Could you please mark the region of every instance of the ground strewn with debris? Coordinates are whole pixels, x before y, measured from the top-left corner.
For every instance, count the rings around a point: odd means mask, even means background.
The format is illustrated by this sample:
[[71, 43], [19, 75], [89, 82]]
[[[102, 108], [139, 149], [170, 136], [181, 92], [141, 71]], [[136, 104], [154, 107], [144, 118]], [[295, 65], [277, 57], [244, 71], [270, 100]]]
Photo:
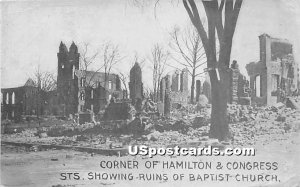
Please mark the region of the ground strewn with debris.
[[[282, 183], [300, 184], [296, 176], [300, 176], [300, 169], [295, 166], [299, 163], [300, 125], [300, 111], [286, 107], [283, 103], [279, 103], [273, 106], [261, 107], [238, 105], [228, 105], [228, 118], [230, 122], [231, 142], [220, 142], [209, 138], [210, 114], [210, 104], [197, 110], [198, 105], [188, 105], [173, 110], [169, 118], [161, 117], [151, 117], [145, 112], [137, 119], [130, 121], [122, 121], [123, 125], [113, 124], [118, 122], [107, 122], [87, 123], [80, 125], [66, 119], [56, 120], [51, 126], [51, 119], [47, 119], [47, 125], [35, 126], [21, 128], [13, 125], [0, 137], [2, 141], [11, 142], [58, 145], [76, 146], [112, 150], [130, 145], [147, 145], [153, 147], [165, 147], [177, 145], [184, 146], [198, 146], [205, 142], [223, 144], [230, 147], [255, 147], [258, 153], [254, 158], [240, 157], [201, 157], [201, 160], [228, 161], [229, 160], [256, 161], [276, 160], [279, 164], [278, 174]], [[118, 186], [131, 185], [144, 185], [146, 182], [129, 182], [125, 184], [121, 181], [114, 182], [100, 181], [87, 181], [83, 182], [75, 181], [61, 181], [58, 171], [73, 170], [80, 171], [90, 169], [94, 171], [99, 171], [99, 160], [114, 159], [119, 158], [115, 156], [108, 157], [91, 153], [52, 149], [42, 150], [33, 146], [29, 148], [19, 147], [3, 144], [1, 153], [2, 177], [3, 184], [29, 186], [44, 186], [43, 183], [47, 186], [97, 186], [114, 185]], [[139, 157], [125, 156], [121, 159], [133, 159], [144, 162], [146, 157]], [[183, 159], [192, 160], [197, 158], [178, 157], [174, 158], [155, 157], [152, 159]], [[260, 184], [270, 186], [274, 183], [246, 183], [242, 186], [254, 186]], [[223, 183], [221, 186], [241, 186], [241, 183]], [[166, 182], [159, 181], [150, 185], [164, 185]], [[32, 171], [33, 173], [22, 175], [26, 171]], [[108, 128], [111, 124], [116, 126], [118, 128]], [[196, 186], [200, 183], [190, 183]], [[132, 130], [142, 128], [143, 130]], [[26, 177], [31, 177], [28, 181]]]
[[[137, 120], [127, 122], [117, 130], [106, 128], [113, 122], [87, 123], [80, 125], [67, 121], [64, 123], [47, 126], [32, 128], [25, 128], [18, 132], [12, 132], [8, 134], [2, 134], [2, 141], [7, 141], [35, 143], [81, 146], [85, 146], [103, 148], [111, 148], [112, 145], [117, 144], [127, 145], [132, 144], [145, 144], [155, 146], [166, 146], [174, 144], [189, 144], [189, 142], [208, 140], [210, 120], [209, 106], [205, 108], [200, 112], [195, 112], [197, 105], [192, 106], [182, 107], [173, 111], [170, 118], [165, 118], [161, 117], [151, 118], [145, 114]], [[300, 127], [300, 111], [285, 107], [282, 103], [277, 105], [266, 107], [257, 107], [241, 105], [228, 105], [228, 118], [230, 122], [230, 128], [232, 139], [229, 144], [233, 146], [243, 146], [261, 144], [259, 143], [267, 144], [274, 141], [287, 139], [289, 133], [297, 131]], [[138, 129], [141, 125], [144, 129], [141, 131], [132, 131], [129, 129]]]

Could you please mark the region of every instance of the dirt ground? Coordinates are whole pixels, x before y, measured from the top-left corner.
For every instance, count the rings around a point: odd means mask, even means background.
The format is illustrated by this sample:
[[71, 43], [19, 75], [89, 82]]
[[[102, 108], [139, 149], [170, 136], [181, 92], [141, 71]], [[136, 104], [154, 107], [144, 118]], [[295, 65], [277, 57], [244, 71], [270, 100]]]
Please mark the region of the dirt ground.
[[[48, 186], [52, 187], [71, 186], [159, 186], [235, 186], [294, 186], [300, 186], [300, 151], [299, 147], [300, 143], [300, 132], [289, 133], [290, 138], [266, 144], [256, 145], [256, 156], [252, 157], [241, 156], [239, 157], [216, 157], [218, 156], [202, 157], [164, 157], [158, 156], [153, 158], [128, 156], [124, 157], [93, 155], [86, 153], [73, 151], [59, 150], [53, 150], [33, 152], [26, 152], [23, 148], [4, 145], [1, 148], [1, 186], [24, 186], [33, 187]], [[161, 162], [166, 161], [191, 161], [212, 162], [213, 164], [220, 162], [225, 165], [228, 162], [256, 162], [278, 162], [278, 170], [273, 171], [265, 170], [229, 170], [226, 168], [219, 170], [215, 168], [209, 169], [163, 169], [159, 167], [147, 169], [143, 164], [155, 161]], [[227, 173], [231, 175], [240, 174], [249, 175], [268, 174], [277, 175], [277, 181], [261, 182], [238, 182], [232, 178], [227, 181], [211, 181], [191, 180], [190, 173], [195, 176], [205, 174], [218, 173]], [[121, 160], [138, 161], [139, 165], [139, 169], [105, 169], [100, 167], [100, 162], [107, 160]], [[124, 174], [133, 174], [133, 180], [125, 179], [114, 180], [94, 179], [95, 173]], [[168, 180], [161, 180], [154, 177], [155, 174], [165, 174]], [[175, 180], [173, 175], [178, 176], [181, 174], [184, 175], [183, 180]], [[145, 178], [141, 177], [143, 174], [153, 178]]]

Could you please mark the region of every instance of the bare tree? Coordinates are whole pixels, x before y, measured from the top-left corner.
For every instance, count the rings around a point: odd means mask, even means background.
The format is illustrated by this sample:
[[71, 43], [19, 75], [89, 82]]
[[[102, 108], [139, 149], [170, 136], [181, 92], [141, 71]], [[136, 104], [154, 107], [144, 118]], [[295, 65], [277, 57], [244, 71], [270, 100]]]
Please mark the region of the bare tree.
[[184, 33], [180, 33], [179, 27], [175, 28], [174, 28], [173, 32], [171, 34], [172, 40], [170, 44], [170, 46], [176, 54], [179, 54], [180, 59], [178, 59], [178, 56], [172, 56], [173, 59], [181, 65], [182, 65], [188, 68], [188, 71], [192, 78], [191, 89], [191, 103], [193, 103], [194, 102], [195, 78], [203, 73], [197, 73], [197, 71], [201, 66], [206, 65], [206, 57], [205, 53], [200, 36], [194, 28], [187, 28], [186, 32]]
[[[207, 70], [209, 74], [211, 82], [212, 103], [211, 120], [210, 137], [219, 139], [220, 140], [229, 140], [230, 137], [227, 116], [227, 103], [229, 96], [230, 74], [229, 68], [232, 45], [232, 41], [236, 27], [237, 21], [243, 0], [200, 0], [199, 3], [203, 5], [207, 19], [207, 24], [208, 28], [206, 30], [201, 19], [195, 0], [182, 0], [185, 9], [192, 23], [196, 29], [201, 39], [207, 59]], [[155, 0], [154, 10], [157, 7], [159, 0]], [[219, 53], [217, 53], [217, 46], [219, 49]]]
[[163, 49], [163, 47], [158, 44], [155, 44], [151, 52], [151, 57], [150, 61], [152, 62], [153, 82], [153, 98], [156, 103], [159, 95], [160, 84], [159, 84], [162, 77], [165, 71], [166, 65], [166, 63], [169, 57], [169, 52]]
[[[85, 82], [85, 86], [90, 87], [94, 87], [96, 83], [99, 83], [104, 84], [104, 88], [106, 88], [108, 79], [113, 67], [123, 59], [120, 54], [118, 46], [112, 44], [112, 43], [108, 42], [104, 44], [103, 45], [103, 51], [97, 50], [95, 52], [91, 52], [90, 45], [89, 43], [84, 43], [82, 48], [81, 50], [80, 63], [81, 77], [86, 78], [87, 78], [87, 72], [92, 70], [92, 66], [98, 67], [95, 69], [97, 70], [92, 71], [92, 74], [90, 78]], [[96, 74], [101, 71], [104, 71], [105, 76], [103, 81], [93, 81]], [[98, 58], [102, 58], [103, 59], [98, 59]], [[99, 63], [96, 62], [99, 61]]]
[[144, 97], [147, 98], [151, 98], [151, 95], [153, 95], [153, 91], [151, 89], [151, 87], [150, 89], [147, 85], [145, 88], [144, 86], [144, 92], [143, 90], [144, 94]]
[[80, 62], [81, 78], [84, 78], [85, 82], [84, 86], [89, 87], [97, 86], [93, 84], [95, 84], [96, 83], [92, 81], [93, 78], [96, 74], [98, 72], [102, 69], [104, 65], [100, 65], [94, 72], [93, 70], [93, 74], [91, 77], [88, 81], [86, 80], [87, 76], [87, 71], [91, 70], [93, 65], [95, 65], [96, 62], [100, 52], [97, 50], [93, 52], [91, 50], [90, 44], [88, 43], [84, 43], [82, 47], [80, 49]]
[[33, 80], [34, 86], [38, 88], [42, 91], [47, 92], [55, 90], [57, 87], [56, 77], [55, 77], [54, 73], [53, 73], [46, 71], [41, 71], [39, 66], [38, 66], [35, 71], [31, 79]]
[[[183, 0], [183, 4], [187, 13], [192, 23], [198, 32], [203, 44], [203, 45], [207, 59], [207, 70], [208, 70], [211, 82], [212, 104], [211, 120], [210, 137], [217, 138], [220, 140], [228, 140], [230, 137], [227, 116], [227, 103], [229, 96], [230, 74], [229, 68], [232, 45], [232, 41], [239, 13], [243, 0], [221, 0], [201, 1], [206, 13], [208, 28], [206, 31], [201, 20], [197, 6], [194, 0]], [[217, 52], [217, 41], [219, 44], [219, 55]]]
[[104, 72], [104, 88], [107, 89], [107, 83], [111, 72], [115, 65], [117, 65], [120, 61], [124, 59], [124, 58], [125, 57], [121, 56], [118, 45], [113, 45], [113, 44], [109, 42], [105, 44], [104, 43], [103, 60], [103, 65], [101, 68], [101, 70], [103, 66]]
[[40, 122], [39, 117], [42, 113], [42, 108], [44, 103], [45, 95], [46, 93], [55, 90], [57, 87], [57, 83], [54, 74], [47, 71], [41, 71], [40, 66], [38, 66], [33, 74], [32, 78], [34, 86], [37, 88], [36, 97], [36, 112], [38, 120], [39, 125], [40, 127]]
[[93, 52], [95, 53], [89, 54], [91, 53], [89, 47], [90, 49], [90, 44], [88, 43], [84, 43], [80, 53], [81, 54], [80, 59], [80, 69], [87, 71], [90, 67], [91, 65], [95, 63], [95, 60], [99, 54], [99, 51]]
[[134, 66], [136, 62], [139, 63], [139, 64], [142, 70], [146, 64], [145, 61], [146, 63], [146, 59], [142, 57], [139, 56], [138, 53], [135, 53], [134, 57], [134, 61], [133, 59], [130, 69]]

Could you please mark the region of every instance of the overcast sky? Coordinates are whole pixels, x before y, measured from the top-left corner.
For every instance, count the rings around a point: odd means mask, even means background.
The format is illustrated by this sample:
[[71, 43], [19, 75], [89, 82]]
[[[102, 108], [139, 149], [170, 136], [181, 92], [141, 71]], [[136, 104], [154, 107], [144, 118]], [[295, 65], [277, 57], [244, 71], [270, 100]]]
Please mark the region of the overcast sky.
[[[155, 18], [153, 3], [146, 3], [141, 7], [132, 4], [133, 0], [41, 0], [37, 1], [18, 1], [2, 2], [1, 80], [2, 87], [13, 87], [23, 85], [27, 79], [32, 74], [39, 64], [42, 70], [55, 72], [57, 65], [57, 54], [60, 41], [66, 42], [68, 48], [72, 41], [80, 46], [84, 43], [90, 43], [91, 52], [101, 48], [104, 42], [110, 41], [119, 46], [121, 52], [126, 58], [120, 63], [115, 71], [121, 71], [128, 72], [133, 60], [132, 56], [136, 53], [147, 59], [154, 44], [158, 43], [167, 47], [170, 40], [169, 34], [175, 25], [183, 28], [189, 25], [190, 21], [181, 2], [164, 0], [157, 6]], [[237, 60], [243, 73], [247, 75], [244, 66], [250, 62], [259, 60], [259, 43], [258, 36], [263, 33], [279, 38], [286, 38], [294, 44], [294, 53], [298, 62], [300, 51], [300, 1], [296, 0], [244, 0], [234, 37], [231, 59]], [[143, 69], [143, 78], [146, 85], [151, 86], [151, 69], [147, 62]], [[204, 15], [203, 9], [199, 5], [199, 10]], [[176, 65], [171, 60], [169, 63]], [[169, 67], [168, 71], [173, 70]], [[147, 0], [140, 1], [149, 2]]]

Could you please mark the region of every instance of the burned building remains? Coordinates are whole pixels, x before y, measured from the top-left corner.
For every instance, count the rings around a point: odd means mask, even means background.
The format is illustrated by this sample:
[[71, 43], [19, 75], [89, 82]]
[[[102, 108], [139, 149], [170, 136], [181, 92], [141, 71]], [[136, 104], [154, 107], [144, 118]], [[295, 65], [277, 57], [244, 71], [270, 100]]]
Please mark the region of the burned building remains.
[[298, 77], [298, 70], [297, 63], [294, 62], [293, 48], [292, 44], [288, 40], [282, 39], [274, 38], [266, 34], [259, 35], [260, 49], [260, 60], [257, 62], [253, 62], [249, 63], [246, 67], [248, 74], [250, 77], [250, 85], [252, 92], [251, 96], [253, 101], [254, 102], [260, 105], [271, 105], [284, 100], [284, 98], [289, 96], [293, 94], [293, 92], [297, 91]]
[[40, 97], [39, 98], [38, 89], [35, 85], [33, 80], [32, 79], [28, 79], [26, 83], [23, 86], [11, 88], [7, 88], [1, 89], [1, 115], [2, 119], [14, 119], [19, 120], [22, 114], [23, 115], [36, 115], [38, 111], [39, 112], [43, 112], [44, 110], [44, 105], [39, 104], [45, 102], [39, 102], [39, 100], [43, 100], [44, 98], [42, 93]]
[[188, 69], [186, 68], [184, 68], [181, 72], [177, 71], [172, 75], [172, 82], [170, 83], [171, 87], [170, 93], [171, 103], [176, 104], [180, 104], [185, 105], [189, 102], [189, 98], [188, 79]]
[[174, 108], [178, 105], [184, 105], [188, 104], [189, 100], [188, 79], [188, 71], [185, 67], [181, 72], [177, 70], [178, 71], [175, 71], [173, 75], [167, 75], [161, 79], [160, 84], [160, 88], [159, 92], [160, 94], [158, 106], [160, 112], [168, 116], [170, 113], [172, 105]]
[[80, 55], [77, 47], [74, 42], [70, 46], [69, 50], [62, 41], [59, 46], [59, 51], [57, 54], [58, 61], [57, 76], [57, 89], [49, 92], [39, 91], [38, 93], [38, 87], [34, 85], [33, 81], [29, 79], [24, 86], [13, 88], [9, 88], [1, 89], [2, 99], [1, 112], [2, 110], [2, 119], [16, 119], [23, 115], [49, 114], [66, 116], [88, 110], [98, 113], [99, 111], [104, 109], [111, 99], [113, 97], [117, 99], [122, 99], [123, 92], [121, 88], [121, 83], [118, 74], [80, 70], [79, 65], [79, 61]]
[[113, 97], [117, 99], [122, 98], [123, 92], [121, 88], [121, 83], [118, 75], [111, 73], [98, 72], [92, 71], [88, 71], [79, 69], [79, 55], [77, 47], [73, 42], [70, 47], [68, 51], [65, 45], [61, 42], [59, 49], [58, 58], [57, 90], [57, 94], [60, 106], [59, 108], [62, 109], [61, 114], [65, 115], [72, 114], [89, 110], [98, 113], [101, 109], [102, 111], [111, 99]]
[[134, 105], [136, 101], [144, 99], [143, 98], [143, 91], [142, 74], [141, 68], [139, 64], [139, 63], [136, 62], [132, 68], [131, 67], [130, 74], [130, 80], [129, 84], [130, 96], [131, 101], [132, 99], [132, 101]]

